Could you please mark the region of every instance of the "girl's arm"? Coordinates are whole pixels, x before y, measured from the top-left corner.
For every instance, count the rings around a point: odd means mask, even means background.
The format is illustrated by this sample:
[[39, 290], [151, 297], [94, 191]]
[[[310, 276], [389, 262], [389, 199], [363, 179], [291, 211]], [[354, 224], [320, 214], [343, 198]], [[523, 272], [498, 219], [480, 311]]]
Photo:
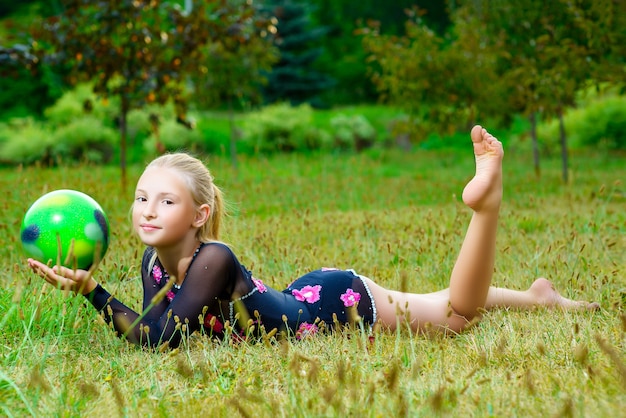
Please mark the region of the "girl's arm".
[[71, 291], [75, 293], [86, 294], [96, 289], [97, 283], [92, 276], [92, 270], [75, 270], [60, 266], [51, 267], [29, 257], [27, 261], [29, 267], [38, 275], [52, 285], [60, 289]]
[[[181, 287], [170, 302], [160, 286], [154, 286], [154, 279], [146, 267], [141, 269], [144, 280], [144, 307], [153, 306], [140, 321], [156, 331], [149, 334], [152, 341], [157, 338], [162, 342], [168, 341], [170, 346], [177, 347], [183, 335], [189, 335], [203, 326], [206, 312], [215, 312], [220, 310], [216, 307], [220, 300], [229, 299], [237, 281], [244, 278], [241, 266], [230, 249], [223, 244], [215, 243], [202, 246], [198, 254], [194, 257]], [[160, 301], [154, 301], [162, 296]]]
[[[60, 266], [51, 267], [36, 260], [32, 259], [28, 259], [28, 265], [34, 272], [56, 288], [84, 295], [92, 304], [97, 310], [102, 312], [106, 323], [113, 323], [114, 327], [118, 334], [123, 335], [128, 331], [129, 327], [139, 316], [136, 312], [126, 306], [115, 298], [100, 285], [96, 282], [92, 275], [92, 271], [79, 270], [75, 270]], [[134, 332], [127, 335], [130, 340], [136, 343], [142, 340], [135, 338]]]
[[[79, 270], [75, 270], [60, 266], [51, 267], [36, 260], [32, 259], [28, 259], [28, 265], [34, 272], [56, 288], [71, 291], [77, 294], [83, 294], [92, 304], [97, 310], [102, 312], [106, 323], [113, 323], [115, 330], [121, 335], [125, 334], [132, 322], [137, 319], [139, 315], [116, 299], [94, 280], [91, 271]], [[141, 342], [132, 335], [127, 335], [132, 342]]]
[[35, 261], [31, 266], [50, 283], [59, 287], [71, 288], [74, 292], [82, 286], [94, 285], [93, 290], [84, 294], [97, 310], [101, 312], [108, 323], [112, 323], [116, 332], [136, 344], [157, 346], [167, 341], [170, 347], [178, 346], [183, 335], [189, 335], [204, 325], [201, 316], [208, 310], [214, 310], [219, 297], [228, 296], [242, 272], [234, 255], [229, 248], [221, 244], [203, 246], [191, 265], [181, 288], [171, 302], [165, 297], [158, 301], [160, 287], [154, 287], [152, 283], [153, 279], [146, 268], [147, 258], [144, 254], [142, 265], [142, 277], [144, 288], [144, 313], [140, 314], [127, 307], [89, 277], [89, 272], [71, 270], [61, 267], [51, 268]]

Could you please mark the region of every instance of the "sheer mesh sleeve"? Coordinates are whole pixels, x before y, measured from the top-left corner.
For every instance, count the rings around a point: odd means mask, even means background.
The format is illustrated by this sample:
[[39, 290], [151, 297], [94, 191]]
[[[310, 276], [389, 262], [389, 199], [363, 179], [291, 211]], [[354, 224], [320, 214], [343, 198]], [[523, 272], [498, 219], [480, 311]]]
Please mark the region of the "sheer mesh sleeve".
[[203, 245], [192, 261], [183, 284], [171, 302], [165, 297], [156, 305], [150, 306], [152, 300], [163, 285], [156, 286], [149, 270], [150, 263], [154, 250], [149, 248], [144, 254], [142, 262], [142, 277], [144, 292], [144, 315], [139, 321], [140, 315], [114, 298], [100, 286], [87, 296], [96, 309], [103, 312], [105, 320], [113, 325], [118, 334], [125, 335], [131, 341], [138, 344], [155, 346], [167, 341], [172, 348], [179, 345], [182, 335], [191, 334], [203, 325], [203, 314], [208, 311], [219, 311], [219, 299], [228, 299], [238, 280], [243, 280], [243, 271], [231, 250], [222, 244]]

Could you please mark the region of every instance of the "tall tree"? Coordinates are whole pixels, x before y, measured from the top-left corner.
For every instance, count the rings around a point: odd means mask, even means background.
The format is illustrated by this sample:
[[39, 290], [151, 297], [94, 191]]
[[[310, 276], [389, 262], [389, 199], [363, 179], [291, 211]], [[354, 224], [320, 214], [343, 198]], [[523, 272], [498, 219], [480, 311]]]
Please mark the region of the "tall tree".
[[379, 0], [308, 0], [312, 5], [312, 19], [315, 24], [329, 27], [329, 34], [321, 40], [325, 51], [317, 62], [317, 68], [325, 72], [337, 80], [337, 84], [325, 93], [323, 97], [333, 103], [351, 104], [357, 102], [377, 101], [377, 92], [367, 74], [366, 53], [362, 47], [360, 37], [355, 35], [355, 31], [370, 19], [380, 22], [379, 31], [385, 35], [403, 35], [406, 18], [405, 10], [417, 5], [423, 12], [422, 18], [437, 34], [442, 35], [450, 28], [451, 22], [446, 4], [440, 0], [395, 0], [391, 2], [383, 3]]
[[[405, 35], [397, 37], [380, 34], [374, 22], [364, 29], [364, 42], [374, 64], [373, 78], [377, 86], [392, 102], [412, 111], [419, 124], [441, 131], [450, 128], [456, 120], [472, 121], [478, 111], [490, 116], [506, 113], [521, 112], [527, 115], [533, 124], [538, 113], [546, 117], [558, 117], [561, 126], [560, 137], [563, 181], [568, 182], [568, 147], [562, 116], [568, 107], [574, 106], [577, 93], [591, 82], [624, 80], [624, 56], [626, 3], [616, 0], [559, 0], [547, 3], [537, 0], [521, 0], [515, 3], [498, 0], [456, 0], [453, 16], [455, 31], [442, 38], [425, 25], [418, 10], [409, 18]], [[537, 172], [539, 152], [535, 152]]]
[[[231, 38], [240, 32], [237, 26], [244, 26], [255, 23], [255, 10], [249, 3], [235, 4], [228, 0], [213, 0], [191, 3], [184, 7], [177, 3], [154, 0], [64, 0], [62, 13], [44, 20], [33, 30], [34, 48], [46, 62], [64, 70], [71, 85], [83, 81], [94, 82], [94, 91], [103, 96], [117, 96], [120, 100], [119, 122], [121, 150], [120, 161], [123, 188], [126, 186], [126, 162], [127, 116], [129, 111], [150, 103], [164, 103], [171, 99], [176, 106], [178, 120], [185, 120], [184, 82], [187, 75], [197, 69], [202, 55], [201, 48], [214, 40]], [[228, 25], [223, 24], [223, 16], [228, 16]]]
[[295, 0], [271, 0], [265, 4], [265, 11], [276, 19], [274, 38], [274, 45], [279, 49], [279, 60], [267, 75], [268, 82], [263, 90], [266, 101], [270, 103], [282, 101], [288, 101], [295, 105], [307, 102], [314, 106], [322, 105], [318, 94], [333, 86], [335, 82], [330, 77], [314, 69], [314, 64], [323, 51], [319, 40], [328, 33], [326, 27], [312, 27], [310, 11], [306, 3]]
[[[481, 44], [486, 45], [498, 53], [498, 79], [506, 88], [513, 108], [526, 114], [531, 122], [534, 148], [535, 170], [539, 173], [538, 141], [534, 128], [538, 112], [545, 117], [555, 117], [559, 119], [563, 182], [568, 182], [568, 143], [563, 118], [566, 109], [575, 105], [577, 93], [589, 83], [602, 80], [615, 80], [624, 77], [623, 57], [615, 51], [623, 51], [625, 2], [609, 0], [589, 0], [544, 2], [537, 0], [521, 0], [515, 4], [494, 0], [469, 0], [465, 3], [465, 17], [472, 17], [471, 31], [477, 34]], [[616, 59], [622, 61], [616, 66]]]
[[9, 1], [0, 2], [0, 116], [7, 115], [20, 117], [33, 115], [40, 116], [45, 108], [51, 105], [60, 96], [61, 88], [58, 78], [54, 77], [47, 68], [38, 65], [37, 57], [33, 54], [29, 45], [29, 27], [34, 15], [39, 15], [47, 16], [53, 13], [54, 5], [38, 1], [27, 0], [19, 2]]
[[492, 56], [478, 49], [468, 49], [467, 44], [473, 44], [474, 40], [468, 37], [460, 38], [454, 32], [444, 36], [440, 36], [426, 25], [422, 18], [422, 12], [418, 9], [407, 11], [409, 17], [406, 23], [405, 33], [401, 36], [385, 35], [379, 31], [379, 23], [374, 21], [369, 22], [369, 26], [362, 29], [364, 46], [369, 55], [369, 60], [372, 64], [371, 76], [380, 93], [383, 100], [407, 110], [412, 116], [407, 129], [411, 129], [413, 138], [418, 141], [423, 139], [431, 132], [450, 133], [460, 128], [464, 129], [477, 119], [484, 103], [494, 106], [499, 106], [499, 96], [492, 93], [492, 81], [495, 77], [492, 62]]
[[[189, 76], [193, 86], [191, 99], [195, 104], [208, 109], [226, 106], [228, 110], [230, 123], [230, 154], [233, 167], [237, 168], [236, 143], [238, 136], [238, 131], [235, 126], [234, 109], [242, 108], [262, 102], [260, 87], [266, 80], [264, 75], [271, 69], [271, 65], [277, 61], [277, 50], [271, 44], [271, 34], [268, 28], [272, 28], [271, 22], [259, 18], [256, 25], [243, 26], [238, 24], [236, 15], [223, 15], [221, 22], [230, 27], [233, 37], [217, 39], [202, 48], [203, 58], [198, 64], [198, 70]], [[242, 3], [248, 0], [237, 0]], [[232, 4], [238, 2], [231, 0]], [[228, 21], [235, 18], [233, 22]]]

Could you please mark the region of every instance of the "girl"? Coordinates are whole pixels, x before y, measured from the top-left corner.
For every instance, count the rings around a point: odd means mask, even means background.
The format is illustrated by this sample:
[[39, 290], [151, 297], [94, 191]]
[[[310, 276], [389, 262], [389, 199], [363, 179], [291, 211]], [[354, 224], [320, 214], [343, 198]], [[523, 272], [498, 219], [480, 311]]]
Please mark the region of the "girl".
[[539, 278], [525, 291], [490, 287], [494, 267], [496, 232], [502, 193], [502, 144], [482, 127], [476, 125], [471, 132], [476, 164], [476, 174], [463, 190], [463, 201], [473, 212], [467, 232], [451, 275], [449, 288], [430, 294], [411, 294], [387, 289], [353, 271], [323, 268], [300, 277], [282, 292], [266, 286], [242, 265], [229, 247], [218, 241], [221, 219], [224, 211], [222, 195], [208, 170], [199, 160], [182, 153], [161, 156], [148, 165], [137, 184], [132, 212], [133, 229], [147, 246], [143, 256], [141, 270], [144, 294], [142, 316], [131, 310], [111, 295], [95, 281], [91, 271], [73, 270], [56, 266], [52, 268], [32, 259], [27, 261], [32, 270], [54, 286], [82, 293], [117, 331], [135, 343], [155, 346], [166, 342], [172, 347], [178, 346], [183, 336], [203, 328], [214, 335], [222, 335], [228, 323], [234, 333], [243, 333], [251, 323], [258, 329], [285, 331], [299, 337], [314, 333], [324, 324], [329, 328], [338, 323], [348, 323], [356, 318], [369, 325], [377, 324], [392, 331], [404, 320], [417, 332], [447, 331], [460, 332], [478, 319], [482, 310], [497, 307], [529, 308], [538, 305], [551, 307], [596, 309], [599, 305], [575, 301], [560, 296], [547, 279]]

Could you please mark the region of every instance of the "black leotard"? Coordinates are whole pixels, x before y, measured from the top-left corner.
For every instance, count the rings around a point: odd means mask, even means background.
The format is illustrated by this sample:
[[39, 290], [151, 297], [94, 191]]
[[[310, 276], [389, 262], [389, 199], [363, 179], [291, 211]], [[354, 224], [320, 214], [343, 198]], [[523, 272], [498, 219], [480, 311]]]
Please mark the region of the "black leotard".
[[143, 304], [144, 316], [138, 321], [139, 315], [112, 296], [100, 285], [87, 296], [96, 309], [102, 312], [106, 321], [113, 324], [116, 331], [136, 343], [155, 346], [167, 341], [172, 348], [178, 346], [182, 336], [204, 328], [207, 333], [219, 336], [224, 334], [226, 324], [232, 326], [233, 333], [241, 335], [250, 324], [254, 324], [256, 330], [263, 328], [268, 332], [275, 328], [300, 338], [315, 333], [323, 324], [330, 329], [336, 323], [349, 323], [354, 304], [364, 324], [373, 324], [376, 319], [376, 311], [370, 291], [364, 278], [353, 271], [324, 268], [309, 273], [297, 279], [282, 292], [267, 286], [253, 276], [238, 260], [229, 247], [221, 243], [203, 243], [195, 252], [182, 285], [179, 289], [173, 288], [161, 300], [150, 307], [152, 301], [160, 290], [167, 284], [168, 276], [151, 247], [146, 248], [142, 260]]

